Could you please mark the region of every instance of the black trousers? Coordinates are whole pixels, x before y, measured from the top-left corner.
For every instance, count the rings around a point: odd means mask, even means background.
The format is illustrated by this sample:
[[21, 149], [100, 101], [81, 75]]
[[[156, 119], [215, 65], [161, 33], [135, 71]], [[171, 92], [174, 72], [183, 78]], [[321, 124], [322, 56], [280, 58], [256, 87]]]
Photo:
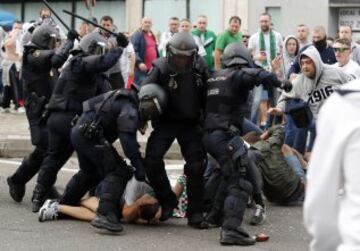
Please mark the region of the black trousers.
[[38, 172], [43, 161], [45, 157], [48, 146], [48, 141], [49, 135], [45, 120], [44, 122], [40, 115], [33, 117], [33, 112], [30, 107], [25, 107], [26, 111], [27, 118], [29, 122], [30, 132], [32, 144], [36, 147], [28, 156], [26, 156], [23, 160], [21, 164], [12, 177], [13, 182], [19, 184], [25, 184], [32, 179], [34, 175]]
[[105, 215], [110, 212], [112, 212], [120, 218], [119, 203], [128, 181], [132, 176], [132, 169], [126, 165], [126, 162], [120, 157], [112, 146], [108, 145], [104, 145], [102, 141], [97, 137], [91, 139], [84, 136], [77, 124], [72, 130], [71, 135], [71, 139], [78, 156], [80, 167], [80, 171], [73, 176], [67, 185], [60, 203], [71, 205], [76, 205], [87, 191], [91, 188], [97, 185], [102, 181], [102, 186], [98, 210], [101, 214]]
[[203, 175], [204, 172], [206, 155], [201, 140], [201, 133], [196, 124], [188, 124], [179, 122], [175, 123], [170, 122], [157, 124], [149, 137], [146, 149], [145, 164], [145, 168], [147, 176], [152, 186], [161, 205], [166, 205], [170, 207], [176, 207], [177, 201], [175, 194], [172, 191], [165, 169], [163, 158], [166, 153], [176, 138], [178, 141], [181, 151], [186, 163], [184, 167], [184, 172], [187, 177], [188, 207], [187, 215], [188, 217], [195, 213], [203, 212], [203, 192], [204, 188]]
[[61, 168], [67, 161], [70, 158], [74, 151], [70, 138], [71, 128], [71, 122], [74, 117], [76, 113], [72, 111], [53, 111], [48, 119], [47, 124], [49, 132], [49, 144], [45, 158], [41, 165], [38, 177], [37, 183], [41, 185], [46, 189], [50, 189], [55, 183], [57, 178], [57, 174]]
[[230, 152], [228, 148], [228, 143], [234, 137], [223, 130], [217, 130], [210, 133], [205, 133], [203, 140], [205, 146], [208, 153], [218, 161], [221, 171], [220, 181], [215, 195], [214, 196], [213, 210], [219, 213], [223, 214], [223, 222], [222, 227], [230, 229], [235, 229], [241, 225], [249, 196], [252, 191], [252, 186], [239, 171], [235, 166]]

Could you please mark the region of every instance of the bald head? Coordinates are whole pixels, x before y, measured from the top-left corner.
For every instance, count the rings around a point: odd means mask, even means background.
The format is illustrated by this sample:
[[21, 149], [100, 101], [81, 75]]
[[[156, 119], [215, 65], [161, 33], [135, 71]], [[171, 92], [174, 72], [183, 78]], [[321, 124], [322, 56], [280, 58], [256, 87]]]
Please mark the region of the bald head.
[[141, 27], [143, 31], [147, 31], [147, 32], [151, 30], [152, 24], [152, 19], [148, 17], [143, 17], [142, 21], [141, 22]]

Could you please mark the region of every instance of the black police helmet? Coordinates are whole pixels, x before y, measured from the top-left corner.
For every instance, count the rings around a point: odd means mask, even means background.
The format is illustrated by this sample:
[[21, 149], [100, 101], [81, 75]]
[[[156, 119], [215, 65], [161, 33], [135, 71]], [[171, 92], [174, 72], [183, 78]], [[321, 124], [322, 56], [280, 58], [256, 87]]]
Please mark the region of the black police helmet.
[[92, 32], [84, 36], [81, 40], [79, 44], [79, 48], [83, 51], [90, 54], [95, 55], [99, 55], [104, 54], [107, 47], [107, 40], [100, 33], [96, 32]]
[[252, 60], [250, 52], [243, 44], [236, 42], [228, 45], [225, 49], [222, 56], [222, 62], [223, 64], [226, 68], [234, 66], [243, 65], [249, 65]]
[[166, 51], [167, 59], [169, 66], [171, 70], [177, 73], [185, 73], [191, 71], [195, 63], [196, 58], [198, 51], [198, 47], [194, 39], [190, 33], [186, 32], [178, 32], [171, 38], [166, 47]]
[[142, 119], [145, 120], [150, 120], [157, 117], [158, 116], [163, 113], [166, 107], [168, 98], [166, 93], [164, 89], [160, 86], [157, 84], [150, 83], [152, 84], [147, 84], [141, 87], [141, 88], [138, 95], [139, 97], [140, 104], [139, 105], [140, 114]]
[[42, 49], [54, 49], [56, 46], [56, 42], [60, 41], [60, 35], [58, 30], [51, 21], [44, 21], [41, 25], [36, 27], [32, 35], [31, 42], [33, 44], [38, 47]]

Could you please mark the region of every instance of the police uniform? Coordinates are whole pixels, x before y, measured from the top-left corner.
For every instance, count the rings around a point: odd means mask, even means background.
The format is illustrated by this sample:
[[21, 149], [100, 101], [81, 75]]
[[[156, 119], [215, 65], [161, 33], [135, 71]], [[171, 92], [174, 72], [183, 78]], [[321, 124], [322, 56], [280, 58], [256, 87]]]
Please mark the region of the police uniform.
[[103, 192], [101, 196], [98, 211], [101, 215], [106, 215], [110, 212], [114, 214], [119, 218], [119, 202], [128, 180], [132, 177], [133, 171], [117, 153], [115, 149], [112, 145], [115, 140], [119, 138], [126, 157], [130, 159], [132, 166], [136, 168], [135, 177], [144, 176], [140, 178], [145, 179], [138, 144], [136, 138], [136, 132], [139, 125], [139, 120], [137, 104], [138, 103], [136, 94], [131, 90], [120, 89], [120, 90], [108, 92], [93, 98], [83, 103], [83, 112], [72, 130], [71, 135], [72, 144], [76, 150], [80, 166], [80, 171], [72, 177], [66, 188], [63, 196], [60, 202], [63, 204], [76, 205], [88, 190], [103, 180], [102, 186]]
[[142, 84], [157, 83], [166, 91], [168, 98], [167, 108], [161, 116], [152, 122], [153, 130], [148, 140], [145, 159], [145, 168], [147, 176], [152, 186], [163, 209], [163, 220], [167, 219], [169, 213], [177, 204], [177, 200], [175, 195], [172, 191], [167, 176], [164, 165], [163, 157], [175, 139], [177, 139], [186, 163], [184, 167], [184, 172], [187, 176], [188, 200], [189, 201], [187, 213], [189, 224], [195, 223], [199, 223], [199, 215], [202, 211], [203, 185], [203, 175], [206, 156], [201, 140], [200, 117], [204, 107], [205, 95], [205, 85], [207, 77], [207, 67], [205, 62], [202, 58], [197, 57], [193, 69], [189, 72], [178, 74], [173, 72], [170, 68], [166, 58], [161, 58], [154, 61], [152, 70]]
[[110, 86], [106, 78], [102, 73], [114, 65], [121, 55], [122, 51], [119, 47], [104, 55], [91, 55], [82, 51], [78, 51], [70, 60], [67, 66], [63, 69], [49, 102], [48, 107], [50, 114], [47, 124], [49, 131], [49, 146], [46, 157], [43, 162], [40, 169], [37, 184], [34, 190], [33, 203], [33, 211], [37, 211], [41, 205], [45, 195], [49, 188], [55, 183], [57, 174], [60, 169], [66, 162], [72, 154], [74, 150], [70, 140], [71, 122], [74, 117], [82, 113], [82, 102], [99, 94], [104, 93], [110, 90]]
[[268, 86], [277, 85], [281, 85], [275, 75], [268, 73], [261, 69], [249, 68], [244, 68], [250, 66], [251, 60], [246, 65], [241, 68], [235, 64], [234, 67], [229, 67], [219, 71], [212, 73], [207, 82], [207, 89], [206, 112], [204, 124], [204, 135], [203, 142], [208, 153], [217, 160], [220, 165], [222, 176], [213, 207], [210, 213], [211, 217], [223, 215], [221, 239], [221, 244], [234, 244], [249, 245], [254, 244], [254, 240], [240, 227], [249, 197], [253, 190], [253, 186], [246, 178], [249, 168], [249, 160], [247, 156], [247, 150], [243, 142], [240, 137], [242, 131], [243, 117], [242, 107], [246, 104], [250, 90], [256, 85], [261, 83]]
[[[48, 131], [46, 125], [45, 106], [49, 100], [54, 86], [59, 74], [57, 69], [61, 67], [67, 59], [73, 46], [74, 37], [70, 37], [58, 50], [50, 49], [43, 49], [48, 45], [39, 43], [46, 40], [39, 36], [45, 36], [52, 31], [52, 26], [43, 26], [38, 28], [44, 33], [40, 34], [38, 30], [35, 33], [31, 43], [25, 46], [23, 57], [22, 72], [22, 76], [25, 104], [26, 115], [29, 122], [31, 141], [35, 148], [28, 156], [24, 158], [21, 164], [17, 170], [12, 176], [7, 179], [10, 186], [10, 193], [15, 201], [21, 201], [25, 191], [25, 185], [38, 171], [44, 159], [48, 145]], [[12, 192], [21, 192], [14, 196], [11, 192], [11, 184], [15, 184], [19, 190]], [[76, 34], [73, 30], [72, 32]]]

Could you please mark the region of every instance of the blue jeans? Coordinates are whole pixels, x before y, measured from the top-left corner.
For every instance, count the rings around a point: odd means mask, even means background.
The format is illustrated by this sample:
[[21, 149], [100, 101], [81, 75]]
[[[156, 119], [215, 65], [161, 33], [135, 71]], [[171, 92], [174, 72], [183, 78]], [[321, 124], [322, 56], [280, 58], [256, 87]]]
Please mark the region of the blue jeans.
[[[309, 127], [305, 128], [296, 128], [296, 133], [293, 147], [302, 154], [304, 154], [306, 150], [307, 151], [311, 152], [316, 136], [316, 128], [314, 120]], [[307, 141], [308, 137], [308, 133], [310, 133], [310, 136], [309, 141]]]
[[253, 97], [251, 109], [251, 121], [255, 124], [257, 124], [258, 116], [258, 112], [260, 105], [261, 99], [262, 97], [263, 87], [262, 85], [258, 85], [260, 86], [255, 87], [252, 92]]
[[291, 154], [286, 156], [285, 155], [285, 159], [288, 165], [293, 169], [295, 173], [300, 179], [305, 180], [306, 178], [306, 176], [301, 164], [299, 160], [295, 155]]
[[289, 115], [285, 115], [286, 119], [285, 130], [285, 139], [284, 143], [289, 146], [294, 147], [294, 143], [298, 129], [295, 125], [293, 120], [291, 116]]
[[140, 71], [137, 69], [135, 69], [134, 76], [134, 81], [136, 85], [141, 86], [143, 81], [144, 81], [147, 75], [147, 72]]
[[262, 134], [263, 132], [258, 126], [251, 121], [245, 118], [243, 122], [242, 128], [243, 134], [244, 135], [252, 131], [255, 131], [257, 133]]

